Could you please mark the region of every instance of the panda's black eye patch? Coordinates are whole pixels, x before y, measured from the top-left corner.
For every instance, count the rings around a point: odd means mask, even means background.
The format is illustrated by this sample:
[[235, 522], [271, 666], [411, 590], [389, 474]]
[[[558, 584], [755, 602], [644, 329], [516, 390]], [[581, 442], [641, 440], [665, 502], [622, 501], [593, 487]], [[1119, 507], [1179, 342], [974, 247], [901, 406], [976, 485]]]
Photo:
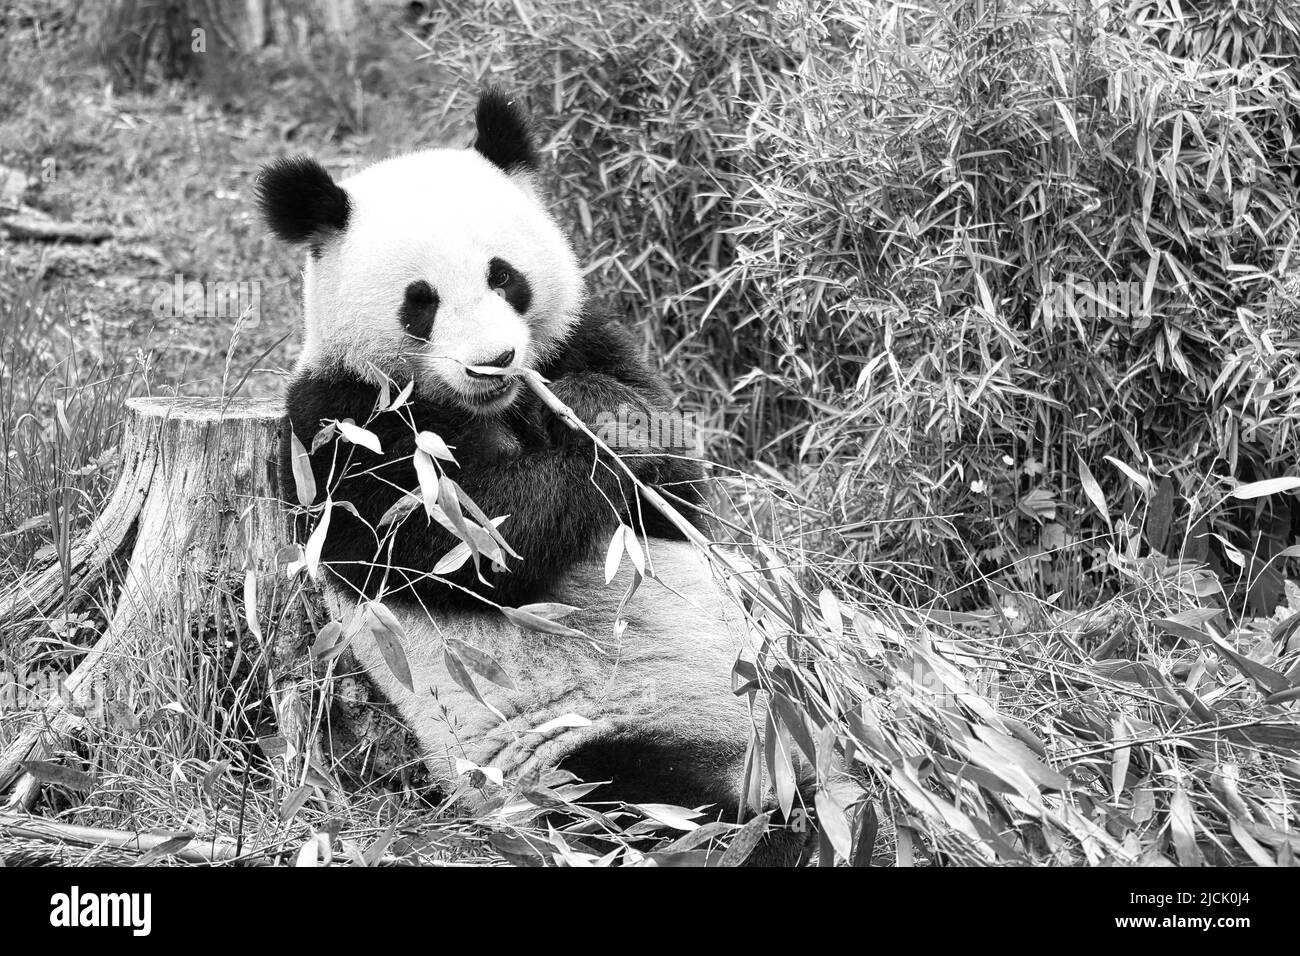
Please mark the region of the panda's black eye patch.
[[425, 340], [429, 340], [439, 303], [439, 296], [426, 280], [418, 280], [409, 284], [405, 291], [404, 301], [399, 313], [399, 317], [406, 332], [414, 337]]
[[487, 281], [489, 287], [500, 294], [520, 315], [526, 313], [531, 304], [532, 295], [531, 288], [526, 278], [506, 261], [495, 256], [488, 264]]

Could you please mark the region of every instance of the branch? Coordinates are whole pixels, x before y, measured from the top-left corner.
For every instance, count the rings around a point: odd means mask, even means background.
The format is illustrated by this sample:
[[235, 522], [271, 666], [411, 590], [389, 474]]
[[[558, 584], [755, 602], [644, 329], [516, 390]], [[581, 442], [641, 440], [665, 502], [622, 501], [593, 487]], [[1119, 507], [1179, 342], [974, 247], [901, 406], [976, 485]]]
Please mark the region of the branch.
[[[156, 834], [99, 828], [56, 822], [43, 817], [0, 813], [0, 832], [9, 837], [59, 844], [70, 844], [89, 848], [110, 847], [141, 853], [145, 853], [177, 838], [179, 834]], [[235, 841], [223, 837], [205, 838], [194, 837], [189, 844], [169, 854], [187, 862], [209, 864], [234, 860], [238, 854]], [[250, 860], [255, 866], [261, 861]]]

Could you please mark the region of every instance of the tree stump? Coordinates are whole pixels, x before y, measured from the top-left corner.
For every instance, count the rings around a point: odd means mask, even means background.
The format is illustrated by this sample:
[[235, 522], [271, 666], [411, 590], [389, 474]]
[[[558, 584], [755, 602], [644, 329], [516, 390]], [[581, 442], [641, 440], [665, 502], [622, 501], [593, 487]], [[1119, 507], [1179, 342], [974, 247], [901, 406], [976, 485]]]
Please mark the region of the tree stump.
[[30, 804], [39, 786], [24, 770], [22, 763], [50, 751], [104, 706], [103, 691], [121, 681], [131, 662], [149, 658], [151, 640], [195, 602], [219, 588], [242, 606], [248, 628], [270, 653], [274, 707], [292, 760], [303, 744], [302, 711], [291, 672], [307, 633], [299, 601], [300, 589], [277, 574], [277, 552], [292, 539], [292, 516], [280, 501], [276, 461], [285, 419], [280, 401], [150, 398], [128, 400], [119, 479], [107, 506], [72, 553], [68, 568], [53, 563], [0, 596], [0, 627], [19, 627], [61, 616], [113, 578], [113, 566], [124, 567], [106, 629], [65, 681], [64, 689], [0, 751], [0, 793], [19, 781], [11, 803]]

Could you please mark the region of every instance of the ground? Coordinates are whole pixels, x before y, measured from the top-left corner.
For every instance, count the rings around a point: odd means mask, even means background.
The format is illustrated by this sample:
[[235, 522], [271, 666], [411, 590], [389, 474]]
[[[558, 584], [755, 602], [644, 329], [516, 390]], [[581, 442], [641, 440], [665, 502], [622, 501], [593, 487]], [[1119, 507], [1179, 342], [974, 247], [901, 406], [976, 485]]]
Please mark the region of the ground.
[[[468, 128], [439, 118], [435, 102], [411, 103], [418, 92], [407, 87], [390, 100], [382, 91], [366, 95], [367, 132], [349, 133], [336, 112], [320, 108], [315, 76], [308, 63], [256, 62], [238, 90], [177, 81], [142, 92], [116, 92], [106, 69], [95, 65], [66, 31], [38, 40], [30, 31], [7, 35], [7, 68], [0, 76], [0, 164], [30, 178], [22, 202], [59, 219], [108, 227], [113, 238], [90, 246], [4, 240], [0, 246], [0, 273], [13, 281], [38, 281], [34, 291], [68, 293], [61, 334], [84, 349], [140, 361], [138, 369], [151, 391], [174, 390], [181, 394], [215, 394], [246, 377], [245, 394], [276, 394], [297, 350], [300, 255], [272, 239], [259, 222], [252, 198], [257, 171], [268, 159], [291, 152], [310, 152], [338, 171], [390, 153], [438, 143], [441, 135], [468, 137]], [[178, 275], [201, 282], [256, 282], [260, 288], [260, 312], [239, 324], [224, 316], [158, 318], [153, 300]], [[403, 21], [396, 16], [371, 28], [387, 38], [388, 60], [370, 63], [370, 71], [432, 80], [434, 71], [415, 61], [422, 48], [401, 33]]]

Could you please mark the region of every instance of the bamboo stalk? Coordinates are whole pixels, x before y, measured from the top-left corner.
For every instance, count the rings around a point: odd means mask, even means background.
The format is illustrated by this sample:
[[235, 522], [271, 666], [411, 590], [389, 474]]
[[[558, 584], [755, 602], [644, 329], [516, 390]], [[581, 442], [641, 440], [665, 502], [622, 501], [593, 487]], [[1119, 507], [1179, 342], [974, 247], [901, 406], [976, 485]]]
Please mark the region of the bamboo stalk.
[[789, 628], [795, 628], [794, 618], [784, 603], [767, 589], [754, 581], [752, 571], [706, 537], [666, 500], [662, 495], [635, 476], [628, 465], [566, 405], [548, 388], [543, 378], [534, 370], [524, 369], [516, 371], [538, 398], [570, 428], [586, 436], [599, 449], [614, 459], [636, 486], [642, 497], [671, 523], [693, 544], [704, 552], [710, 561], [722, 566], [727, 572], [730, 578], [745, 594], [761, 604]]

